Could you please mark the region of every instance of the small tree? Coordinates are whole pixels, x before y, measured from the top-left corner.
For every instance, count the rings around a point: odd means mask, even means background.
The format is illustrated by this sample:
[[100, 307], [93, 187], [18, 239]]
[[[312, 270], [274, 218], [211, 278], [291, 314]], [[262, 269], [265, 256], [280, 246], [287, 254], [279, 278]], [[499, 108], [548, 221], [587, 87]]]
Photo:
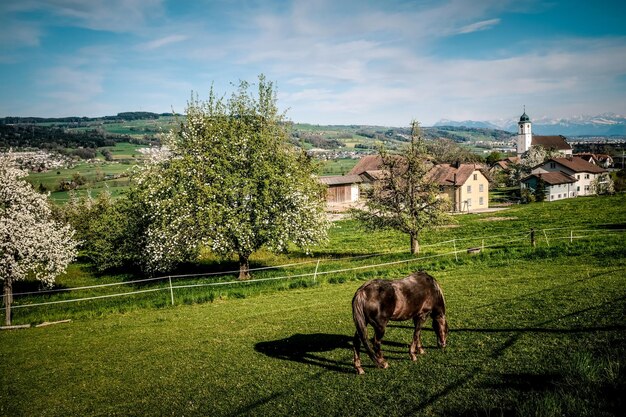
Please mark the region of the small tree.
[[541, 146], [535, 145], [520, 156], [519, 163], [513, 163], [509, 164], [509, 177], [508, 186], [516, 186], [520, 184], [521, 179], [530, 174], [533, 168], [558, 154], [558, 152], [553, 150], [548, 150]]
[[273, 84], [260, 75], [257, 95], [249, 93], [249, 84], [242, 81], [237, 91], [226, 101], [216, 97], [212, 89], [208, 102], [201, 102], [193, 98], [188, 105], [186, 119], [178, 131], [171, 132], [163, 139], [172, 153], [168, 159], [149, 166], [138, 180], [154, 217], [148, 230], [147, 248], [151, 258], [151, 269], [157, 270], [169, 267], [181, 259], [194, 257], [203, 246], [209, 246], [213, 252], [223, 256], [237, 255], [240, 267], [239, 279], [249, 279], [249, 259], [251, 254], [263, 247], [273, 251], [286, 251], [290, 243], [305, 249], [325, 238], [328, 225], [324, 211], [323, 188], [317, 181], [312, 163], [305, 153], [290, 144], [283, 115], [278, 112]]
[[590, 191], [598, 195], [613, 194], [615, 193], [615, 185], [613, 180], [608, 173], [601, 173], [591, 182], [590, 187]]
[[74, 231], [68, 226], [55, 222], [51, 217], [51, 211], [47, 202], [47, 195], [38, 194], [32, 186], [22, 179], [27, 173], [16, 168], [13, 154], [2, 154], [0, 158], [0, 278], [3, 282], [4, 299], [6, 312], [5, 321], [7, 325], [11, 325], [11, 310], [13, 283], [18, 280], [33, 279], [41, 281], [45, 285], [52, 285], [56, 276], [64, 272], [67, 266], [75, 258], [77, 242], [73, 239]]
[[76, 232], [76, 236], [80, 241], [80, 255], [89, 260], [98, 271], [122, 267], [143, 267], [144, 255], [145, 232], [147, 228], [145, 212], [147, 207], [139, 199], [135, 190], [131, 187], [121, 196], [114, 201], [107, 189], [94, 198], [89, 195], [81, 197], [70, 191], [70, 199], [65, 205], [55, 208], [54, 213], [57, 219], [72, 226]]
[[439, 138], [425, 143], [426, 150], [432, 157], [434, 162], [438, 164], [447, 163], [461, 163], [478, 162], [482, 160], [480, 156], [461, 146], [452, 140], [444, 138]]
[[439, 197], [439, 186], [430, 180], [427, 175], [432, 165], [427, 161], [427, 156], [419, 128], [418, 122], [414, 121], [412, 125], [411, 141], [401, 155], [391, 155], [382, 147], [379, 152], [382, 161], [381, 165], [382, 175], [369, 191], [365, 209], [357, 209], [353, 211], [353, 216], [364, 223], [369, 229], [393, 229], [409, 234], [411, 254], [419, 254], [419, 236], [422, 231], [442, 224], [448, 220], [449, 200]]
[[536, 186], [534, 193], [535, 201], [537, 202], [541, 202], [545, 201], [546, 197], [546, 186], [545, 181], [540, 175], [537, 179]]

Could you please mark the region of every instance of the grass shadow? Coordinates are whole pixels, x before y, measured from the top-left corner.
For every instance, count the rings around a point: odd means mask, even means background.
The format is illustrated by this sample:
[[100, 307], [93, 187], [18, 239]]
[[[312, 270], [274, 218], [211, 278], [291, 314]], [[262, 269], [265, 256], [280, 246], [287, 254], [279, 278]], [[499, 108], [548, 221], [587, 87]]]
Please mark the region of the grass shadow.
[[337, 349], [352, 349], [352, 337], [344, 335], [319, 333], [307, 334], [297, 333], [293, 335], [279, 340], [260, 342], [255, 345], [255, 351], [276, 359], [287, 360], [305, 364], [318, 366], [331, 371], [343, 373], [354, 373], [353, 365], [326, 357], [324, 353], [330, 352]]

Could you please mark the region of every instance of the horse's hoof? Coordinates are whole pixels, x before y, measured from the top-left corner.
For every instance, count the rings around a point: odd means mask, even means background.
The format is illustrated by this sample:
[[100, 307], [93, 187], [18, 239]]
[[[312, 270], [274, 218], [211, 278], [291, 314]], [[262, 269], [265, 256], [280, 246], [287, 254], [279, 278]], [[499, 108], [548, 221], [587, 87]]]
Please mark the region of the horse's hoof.
[[411, 361], [415, 361], [413, 362], [417, 361], [417, 356], [415, 354], [411, 354], [410, 357]]
[[385, 361], [381, 363], [380, 367], [383, 369], [387, 369], [389, 366], [388, 362]]
[[357, 368], [356, 371], [357, 375], [364, 375], [365, 373], [365, 371], [361, 368]]

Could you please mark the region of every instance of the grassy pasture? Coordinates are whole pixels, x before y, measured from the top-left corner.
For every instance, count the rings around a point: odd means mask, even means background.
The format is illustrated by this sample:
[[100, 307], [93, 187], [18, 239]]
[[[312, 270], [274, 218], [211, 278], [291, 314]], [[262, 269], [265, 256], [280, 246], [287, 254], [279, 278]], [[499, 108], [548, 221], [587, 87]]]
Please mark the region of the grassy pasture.
[[[66, 305], [46, 319], [74, 318], [72, 323], [0, 333], [0, 415], [295, 415], [526, 415], [549, 416], [618, 415], [623, 406], [626, 329], [626, 238], [618, 229], [626, 228], [625, 195], [606, 198], [586, 198], [516, 207], [502, 212], [456, 217], [456, 224], [423, 235], [424, 254], [446, 253], [451, 247], [425, 246], [455, 238], [458, 249], [480, 245], [483, 236], [508, 235], [503, 241], [477, 255], [459, 254], [410, 263], [326, 275], [307, 285], [290, 287], [291, 280], [256, 286], [246, 284], [213, 292], [213, 299], [192, 299], [204, 290], [177, 291], [176, 306], [169, 306], [167, 292], [119, 298], [101, 304], [97, 301]], [[354, 331], [349, 300], [363, 280], [375, 277], [399, 277], [419, 267], [432, 272], [445, 290], [451, 331], [447, 350], [436, 350], [433, 331], [425, 331], [423, 337], [427, 353], [415, 363], [409, 361], [407, 351], [412, 332], [407, 322], [391, 324], [382, 345], [391, 368], [377, 371], [366, 358], [366, 376], [354, 377], [351, 363], [350, 338]], [[314, 251], [316, 257], [335, 257], [407, 250], [408, 240], [393, 232], [364, 233], [353, 221], [342, 221], [333, 227], [330, 242]], [[58, 283], [75, 286], [126, 279], [132, 276], [93, 276], [86, 265], [76, 265]], [[568, 229], [537, 232], [537, 248], [531, 249], [527, 238], [511, 243], [510, 235], [531, 228], [583, 228], [570, 243]], [[406, 259], [406, 251], [381, 257], [321, 264], [319, 269], [347, 267]], [[304, 254], [280, 255], [259, 254], [255, 260], [257, 266], [305, 260]], [[35, 307], [16, 312], [26, 322], [38, 320]], [[230, 268], [208, 258], [198, 269]], [[157, 297], [161, 304], [148, 304]]]
[[107, 147], [111, 152], [115, 162], [104, 162], [104, 157], [98, 152], [98, 159], [103, 162], [98, 163], [82, 162], [71, 168], [53, 169], [46, 172], [31, 172], [25, 179], [36, 187], [42, 184], [51, 192], [50, 199], [58, 204], [69, 200], [68, 191], [58, 191], [59, 182], [64, 181], [71, 181], [76, 172], [86, 179], [86, 183], [75, 190], [77, 195], [82, 196], [88, 193], [95, 197], [107, 188], [113, 197], [118, 197], [128, 186], [128, 177], [112, 178], [127, 174], [144, 156], [137, 150], [146, 146], [128, 143], [118, 143], [113, 147]]
[[345, 175], [358, 163], [358, 159], [346, 158], [336, 159], [323, 162], [321, 170], [321, 175]]

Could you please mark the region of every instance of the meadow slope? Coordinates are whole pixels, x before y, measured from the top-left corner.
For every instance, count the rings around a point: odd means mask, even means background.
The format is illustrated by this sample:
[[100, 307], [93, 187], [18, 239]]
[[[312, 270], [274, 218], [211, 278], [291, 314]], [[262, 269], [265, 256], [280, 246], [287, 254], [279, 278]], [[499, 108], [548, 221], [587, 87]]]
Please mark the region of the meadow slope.
[[[390, 324], [382, 347], [391, 367], [386, 370], [375, 369], [369, 360], [364, 360], [366, 375], [357, 378], [352, 367], [351, 339], [354, 331], [350, 306], [351, 297], [367, 275], [347, 272], [342, 280], [327, 280], [307, 288], [260, 291], [244, 298], [216, 299], [211, 303], [144, 308], [81, 319], [55, 326], [0, 332], [0, 414], [9, 416], [148, 415], [278, 416], [285, 415], [454, 415], [532, 415], [551, 416], [618, 415], [623, 406], [626, 333], [626, 238], [617, 227], [626, 225], [622, 196], [605, 199], [609, 219], [597, 213], [586, 221], [596, 231], [602, 224], [608, 232], [580, 234], [581, 238], [538, 242], [538, 247], [506, 245], [488, 250], [482, 254], [378, 269], [374, 276], [399, 277], [413, 269], [425, 267], [440, 281], [445, 293], [451, 330], [446, 351], [437, 350], [433, 331], [423, 332], [426, 355], [411, 363], [407, 353], [412, 331], [409, 322]], [[512, 216], [525, 225], [551, 217], [582, 226], [578, 204], [584, 212], [598, 200], [583, 200], [555, 205], [532, 205], [498, 215]], [[442, 233], [462, 236], [464, 230], [474, 234], [496, 222], [503, 232], [512, 221], [484, 221], [488, 216], [460, 219], [458, 226]], [[328, 246], [330, 252], [356, 250], [358, 243], [348, 244], [347, 235], [335, 235]], [[354, 231], [348, 221], [336, 233]]]

